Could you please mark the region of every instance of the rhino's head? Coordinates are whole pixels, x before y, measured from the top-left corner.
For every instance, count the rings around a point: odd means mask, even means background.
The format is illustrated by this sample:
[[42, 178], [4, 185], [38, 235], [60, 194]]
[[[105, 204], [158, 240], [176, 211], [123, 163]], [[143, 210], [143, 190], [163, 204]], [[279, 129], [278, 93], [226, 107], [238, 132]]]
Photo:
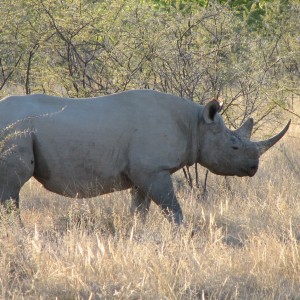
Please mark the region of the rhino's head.
[[199, 116], [199, 126], [200, 142], [198, 160], [199, 163], [207, 168], [214, 173], [221, 175], [232, 176], [230, 175], [243, 176], [253, 176], [257, 171], [259, 163], [259, 157], [283, 137], [289, 127], [290, 121], [282, 131], [274, 137], [264, 141], [256, 142], [250, 141], [251, 134], [253, 126], [253, 119], [251, 118], [246, 121], [239, 129], [232, 131], [226, 127], [222, 118], [218, 113], [220, 109], [220, 105], [218, 101], [212, 99], [203, 109]]

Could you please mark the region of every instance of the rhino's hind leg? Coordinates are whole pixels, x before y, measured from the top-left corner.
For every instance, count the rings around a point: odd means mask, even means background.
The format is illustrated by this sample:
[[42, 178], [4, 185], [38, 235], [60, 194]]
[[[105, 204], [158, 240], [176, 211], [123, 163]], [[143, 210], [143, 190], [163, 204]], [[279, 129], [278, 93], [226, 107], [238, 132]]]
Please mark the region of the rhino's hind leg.
[[136, 214], [141, 217], [142, 222], [144, 223], [146, 222], [146, 218], [148, 213], [151, 202], [151, 200], [148, 196], [144, 194], [142, 190], [135, 186], [131, 189], [132, 202], [131, 200], [131, 212], [132, 214]]
[[19, 202], [19, 193], [22, 186], [30, 179], [33, 174], [34, 170], [34, 155], [32, 145], [32, 139], [30, 134], [25, 133], [16, 136], [10, 139], [9, 140], [0, 151], [0, 202], [6, 207], [13, 207], [18, 210], [20, 205]]
[[148, 176], [145, 174], [141, 177], [137, 178], [135, 181], [144, 194], [148, 195], [157, 205], [159, 205], [163, 212], [170, 222], [174, 222], [178, 225], [182, 224], [183, 220], [182, 210], [177, 200], [176, 196], [174, 192], [173, 186], [170, 174], [168, 171], [163, 171], [156, 174], [152, 174]]

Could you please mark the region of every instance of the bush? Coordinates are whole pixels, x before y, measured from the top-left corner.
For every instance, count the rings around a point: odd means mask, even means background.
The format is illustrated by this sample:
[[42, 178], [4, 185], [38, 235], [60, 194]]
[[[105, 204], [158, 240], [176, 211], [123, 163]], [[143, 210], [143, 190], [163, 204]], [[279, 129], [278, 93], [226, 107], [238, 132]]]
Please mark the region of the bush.
[[56, 2], [20, 0], [13, 4], [6, 0], [2, 3], [2, 10], [7, 16], [2, 22], [0, 53], [0, 86], [2, 94], [15, 93], [33, 93], [42, 92], [73, 97], [86, 97], [117, 92], [128, 89], [147, 88], [173, 93], [200, 103], [210, 98], [221, 98], [224, 102], [224, 116], [232, 127], [236, 127], [250, 115], [254, 115], [258, 121], [258, 125], [278, 115], [278, 107], [286, 108], [291, 97], [299, 94], [299, 33], [300, 26], [298, 20], [300, 6], [295, 0], [288, 3], [281, 1], [259, 1], [261, 10], [259, 26], [252, 26], [249, 22], [249, 16], [255, 7], [243, 5], [243, 1], [234, 1], [235, 5], [228, 5], [211, 1], [176, 1], [177, 5], [170, 1], [138, 1], [134, 0], [100, 1], [81, 0]]

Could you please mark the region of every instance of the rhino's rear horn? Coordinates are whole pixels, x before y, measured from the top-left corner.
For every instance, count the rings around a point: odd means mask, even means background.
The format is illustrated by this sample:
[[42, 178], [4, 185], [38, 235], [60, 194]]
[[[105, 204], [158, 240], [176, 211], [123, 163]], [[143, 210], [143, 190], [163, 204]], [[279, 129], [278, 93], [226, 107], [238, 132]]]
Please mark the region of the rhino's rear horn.
[[280, 133], [273, 137], [267, 140], [258, 142], [257, 143], [259, 151], [259, 155], [261, 156], [264, 153], [277, 142], [284, 136], [288, 129], [290, 125], [291, 121], [290, 119], [289, 121], [285, 127]]
[[254, 123], [253, 118], [250, 118], [246, 121], [245, 121], [241, 127], [234, 131], [238, 136], [244, 139], [249, 140], [251, 140], [250, 139], [252, 132]]

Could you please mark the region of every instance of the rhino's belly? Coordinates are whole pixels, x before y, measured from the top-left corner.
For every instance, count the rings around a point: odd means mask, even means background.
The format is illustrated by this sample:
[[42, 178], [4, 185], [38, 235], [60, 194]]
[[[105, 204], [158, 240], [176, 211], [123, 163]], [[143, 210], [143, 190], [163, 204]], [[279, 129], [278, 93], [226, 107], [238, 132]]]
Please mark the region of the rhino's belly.
[[92, 179], [86, 178], [87, 179], [77, 178], [79, 179], [73, 178], [74, 179], [60, 177], [52, 178], [47, 179], [41, 178], [35, 175], [35, 178], [48, 190], [55, 193], [65, 196], [75, 198], [87, 198], [94, 197], [116, 191], [124, 190], [132, 187], [131, 181], [124, 175], [120, 175], [115, 177], [107, 178], [96, 178]]

